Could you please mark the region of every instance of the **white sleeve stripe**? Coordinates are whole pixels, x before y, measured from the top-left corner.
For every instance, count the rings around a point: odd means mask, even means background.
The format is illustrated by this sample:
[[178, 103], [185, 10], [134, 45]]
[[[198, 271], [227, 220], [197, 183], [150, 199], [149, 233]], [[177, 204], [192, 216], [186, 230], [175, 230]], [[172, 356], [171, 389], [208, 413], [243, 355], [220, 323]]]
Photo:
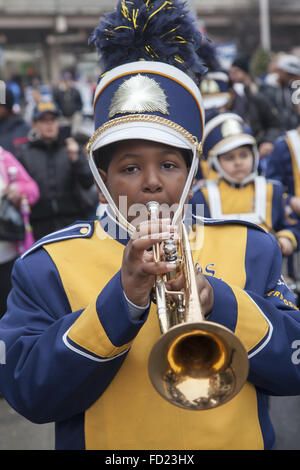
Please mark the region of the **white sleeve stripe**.
[[269, 329], [268, 334], [264, 342], [256, 349], [251, 353], [247, 355], [249, 359], [253, 357], [266, 347], [270, 340], [272, 336], [273, 332], [273, 325], [260, 308], [254, 301], [251, 297], [246, 291], [245, 293], [254, 304], [261, 314], [265, 319], [267, 322], [269, 326]]
[[63, 336], [63, 341], [66, 346], [71, 350], [76, 353], [94, 361], [99, 362], [106, 362], [111, 361], [121, 356], [127, 352], [130, 348], [130, 347], [123, 351], [119, 354], [110, 358], [97, 358], [94, 356], [74, 347], [74, 346], [69, 343], [67, 337], [70, 330], [70, 327]]
[[[59, 241], [63, 240], [78, 238], [84, 238], [88, 237], [91, 231], [91, 225], [87, 223], [82, 223], [84, 224], [76, 224], [70, 227], [65, 228], [52, 233], [50, 238], [49, 237], [48, 239], [49, 235], [43, 238], [38, 242], [33, 245], [24, 253], [21, 256], [22, 259], [35, 250], [44, 245], [45, 245]], [[71, 230], [76, 229], [78, 228], [87, 228], [88, 232], [84, 235], [79, 232], [74, 234], [74, 233], [68, 234], [70, 235], [63, 235], [66, 231], [67, 233]], [[58, 235], [62, 233], [62, 237], [58, 236], [54, 238], [52, 236], [54, 235]]]

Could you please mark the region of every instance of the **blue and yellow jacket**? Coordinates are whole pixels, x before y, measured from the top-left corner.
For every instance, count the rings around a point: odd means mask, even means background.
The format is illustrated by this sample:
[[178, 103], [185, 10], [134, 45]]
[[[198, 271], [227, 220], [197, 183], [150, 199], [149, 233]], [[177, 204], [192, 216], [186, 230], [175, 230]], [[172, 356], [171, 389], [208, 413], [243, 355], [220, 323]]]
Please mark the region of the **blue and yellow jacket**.
[[[213, 185], [217, 188], [220, 199], [220, 203], [223, 215], [230, 218], [234, 218], [236, 214], [241, 219], [248, 216], [255, 211], [256, 188], [254, 183], [251, 182], [242, 187], [233, 186], [222, 178], [213, 182], [207, 181], [198, 186], [195, 186], [193, 198], [190, 200], [190, 204], [193, 208], [193, 213], [197, 213], [196, 207], [203, 207], [202, 212], [205, 218], [215, 217], [212, 206], [214, 200], [209, 197], [208, 185]], [[269, 232], [276, 233], [277, 236], [283, 236], [290, 239], [296, 250], [300, 245], [300, 224], [298, 220], [289, 216], [285, 213], [285, 207], [284, 192], [282, 184], [278, 181], [274, 180], [267, 180], [261, 176], [257, 178], [265, 181], [265, 211], [262, 217], [258, 218], [254, 223], [260, 226]]]
[[[296, 155], [296, 151], [288, 132], [287, 134], [278, 138], [274, 144], [274, 149], [272, 153], [269, 157], [266, 169], [266, 177], [277, 180], [281, 182], [289, 198], [292, 195], [300, 197], [300, 173], [298, 161], [300, 155]], [[298, 131], [294, 130], [292, 131], [296, 133]], [[298, 133], [300, 133], [300, 129], [299, 127]]]
[[137, 321], [131, 318], [127, 301], [122, 290], [120, 275], [123, 251], [128, 239], [116, 231], [113, 236], [108, 234], [105, 222], [81, 222], [46, 237], [37, 243], [15, 263], [12, 277], [13, 289], [8, 300], [8, 311], [0, 321], [0, 339], [6, 349], [0, 365], [0, 388], [10, 405], [29, 420], [37, 423], [56, 422], [56, 449], [269, 449], [274, 448], [274, 434], [268, 414], [267, 398], [268, 394], [285, 395], [300, 394], [300, 368], [296, 346], [300, 335], [300, 314], [294, 304], [294, 299], [281, 277], [281, 253], [273, 236], [252, 224], [206, 220], [196, 226], [192, 235], [194, 262], [201, 266], [214, 291], [214, 306], [209, 318], [229, 328], [242, 340], [249, 354], [250, 370], [248, 381], [237, 396], [219, 408], [202, 411], [187, 411], [170, 404], [159, 396], [150, 383], [147, 371], [148, 355], [160, 335], [154, 304]]

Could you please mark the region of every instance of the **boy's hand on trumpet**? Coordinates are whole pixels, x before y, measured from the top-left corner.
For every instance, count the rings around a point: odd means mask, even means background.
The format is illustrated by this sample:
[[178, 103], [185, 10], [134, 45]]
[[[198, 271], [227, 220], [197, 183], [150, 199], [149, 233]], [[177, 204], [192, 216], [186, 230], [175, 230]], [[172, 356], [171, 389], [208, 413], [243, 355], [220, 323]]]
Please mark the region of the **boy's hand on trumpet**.
[[[213, 289], [208, 281], [202, 273], [196, 271], [196, 277], [198, 288], [199, 297], [203, 315], [206, 316], [210, 313], [213, 307], [214, 303], [214, 294]], [[184, 277], [182, 273], [180, 276], [167, 282], [166, 286], [169, 291], [180, 291], [184, 289]]]
[[148, 304], [152, 289], [155, 282], [155, 276], [164, 274], [174, 270], [174, 264], [163, 261], [155, 261], [153, 253], [153, 246], [167, 240], [172, 236], [176, 238], [175, 234], [177, 227], [170, 225], [170, 219], [157, 219], [143, 222], [137, 226], [135, 232], [126, 247], [124, 252], [121, 270], [121, 279], [123, 290], [127, 298], [136, 305], [141, 306], [145, 306]]

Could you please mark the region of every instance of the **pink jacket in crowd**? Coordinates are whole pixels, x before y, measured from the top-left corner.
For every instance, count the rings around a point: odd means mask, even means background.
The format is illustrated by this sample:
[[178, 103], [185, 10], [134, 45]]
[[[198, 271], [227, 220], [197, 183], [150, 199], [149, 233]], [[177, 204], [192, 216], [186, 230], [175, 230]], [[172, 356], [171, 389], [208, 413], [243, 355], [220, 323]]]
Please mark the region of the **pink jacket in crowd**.
[[9, 152], [0, 147], [0, 198], [2, 197], [4, 188], [6, 188], [11, 182], [9, 174], [9, 168], [14, 166], [15, 172], [15, 177], [13, 183], [17, 185], [21, 197], [23, 197], [20, 209], [23, 216], [25, 228], [25, 240], [15, 243], [7, 241], [0, 241], [0, 264], [6, 263], [15, 258], [26, 251], [34, 242], [29, 216], [30, 212], [30, 206], [34, 204], [39, 199], [40, 193], [37, 183], [33, 180], [24, 168], [14, 156]]
[[11, 153], [0, 147], [0, 172], [2, 177], [7, 186], [10, 183], [8, 171], [9, 167], [16, 167], [18, 171], [17, 174], [15, 183], [18, 185], [20, 195], [26, 195], [29, 205], [33, 205], [39, 198], [39, 189], [37, 183], [32, 179], [24, 168], [19, 162]]

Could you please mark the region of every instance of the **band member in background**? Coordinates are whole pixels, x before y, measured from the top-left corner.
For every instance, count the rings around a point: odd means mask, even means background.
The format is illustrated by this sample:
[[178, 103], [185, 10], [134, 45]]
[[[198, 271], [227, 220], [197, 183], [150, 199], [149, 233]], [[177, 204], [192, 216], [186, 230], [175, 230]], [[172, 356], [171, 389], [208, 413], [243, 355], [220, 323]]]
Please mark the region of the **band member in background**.
[[[248, 352], [250, 367], [248, 379], [238, 394], [222, 406], [205, 394], [198, 381], [187, 401], [195, 409], [205, 397], [210, 409], [196, 412], [182, 408], [184, 391], [176, 390], [177, 406], [172, 405], [155, 391], [148, 377], [147, 367], [150, 351], [160, 337], [155, 305], [152, 301], [152, 289], [157, 276], [174, 270], [175, 263], [155, 258], [153, 247], [171, 237], [175, 240], [180, 236], [181, 219], [189, 197], [201, 150], [204, 121], [202, 101], [196, 76], [204, 70], [195, 51], [201, 39], [197, 24], [180, 1], [130, 1], [121, 0], [114, 11], [101, 20], [92, 37], [102, 58], [103, 75], [95, 92], [95, 132], [88, 146], [89, 162], [103, 202], [110, 207], [99, 221], [78, 223], [42, 239], [14, 265], [13, 289], [8, 302], [8, 312], [0, 323], [0, 337], [7, 346], [6, 365], [0, 365], [0, 388], [7, 400], [20, 413], [34, 422], [56, 422], [56, 449], [272, 449], [275, 443], [266, 400], [268, 394], [300, 394], [300, 369], [291, 359], [291, 346], [300, 334], [299, 313], [294, 305], [293, 296], [281, 279], [281, 252], [274, 238], [259, 227], [246, 222], [197, 220], [193, 233], [194, 262], [203, 268], [196, 271], [196, 288], [205, 316], [235, 333]], [[136, 213], [151, 201], [171, 208], [169, 219], [149, 219], [146, 210], [141, 217]], [[169, 289], [176, 291], [184, 287], [181, 276], [169, 281]], [[212, 391], [220, 385], [213, 374], [207, 391]], [[209, 276], [205, 269], [208, 265], [214, 266]], [[124, 208], [124, 196], [129, 208]]]
[[300, 126], [287, 132], [275, 141], [274, 149], [269, 158], [266, 173], [266, 177], [274, 179], [278, 181], [283, 185], [285, 193], [287, 205], [290, 207], [289, 211], [289, 215], [294, 218], [296, 217], [300, 218]]
[[194, 189], [195, 193], [193, 198], [190, 202], [194, 204], [205, 204], [205, 216], [217, 219], [234, 219], [245, 220], [259, 225], [266, 230], [274, 233], [284, 256], [289, 256], [297, 249], [300, 239], [300, 230], [299, 223], [288, 221], [285, 214], [285, 201], [283, 196], [284, 190], [280, 182], [273, 180], [268, 180], [263, 176], [259, 176], [257, 171], [259, 160], [257, 145], [250, 129], [239, 115], [231, 113], [224, 113], [212, 119], [206, 126], [203, 146], [204, 154], [208, 162], [208, 166], [218, 173], [218, 178], [212, 181], [210, 180], [196, 185]]

